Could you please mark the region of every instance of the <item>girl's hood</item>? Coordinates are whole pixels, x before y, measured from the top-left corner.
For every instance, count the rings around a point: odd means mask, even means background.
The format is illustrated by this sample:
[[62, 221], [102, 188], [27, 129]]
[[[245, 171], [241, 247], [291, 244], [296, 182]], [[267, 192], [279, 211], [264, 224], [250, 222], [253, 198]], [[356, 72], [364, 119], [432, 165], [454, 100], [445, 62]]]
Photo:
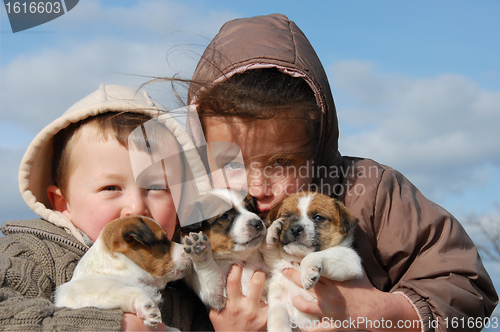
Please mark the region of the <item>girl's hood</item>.
[[275, 68], [291, 76], [304, 78], [315, 93], [317, 104], [321, 107], [323, 114], [320, 137], [319, 164], [327, 166], [336, 165], [340, 160], [340, 155], [338, 151], [338, 139], [339, 133], [335, 105], [326, 74], [321, 62], [307, 38], [294, 22], [279, 13], [270, 15], [232, 20], [223, 25], [219, 32], [205, 50], [198, 64], [193, 76], [193, 81], [197, 84], [191, 84], [188, 94], [188, 104], [195, 104], [197, 94], [200, 88], [208, 88], [226, 80], [236, 73], [241, 73], [247, 70], [261, 68]]

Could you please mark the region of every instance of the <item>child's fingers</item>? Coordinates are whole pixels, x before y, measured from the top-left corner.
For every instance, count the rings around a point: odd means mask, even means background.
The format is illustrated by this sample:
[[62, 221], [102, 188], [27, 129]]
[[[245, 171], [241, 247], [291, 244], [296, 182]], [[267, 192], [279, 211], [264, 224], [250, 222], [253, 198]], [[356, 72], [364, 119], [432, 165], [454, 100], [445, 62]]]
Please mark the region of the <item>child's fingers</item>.
[[315, 302], [305, 300], [303, 296], [299, 295], [300, 296], [295, 296], [292, 301], [293, 304], [295, 308], [304, 313], [320, 317], [324, 316], [321, 310], [317, 301], [313, 301]]
[[[287, 268], [283, 270], [283, 275], [287, 278], [294, 282], [297, 285], [302, 288], [303, 288], [301, 277], [301, 273], [298, 271], [294, 269], [290, 268]], [[311, 294], [315, 294], [313, 290], [315, 288], [308, 290]], [[317, 285], [321, 282], [319, 282], [315, 285]]]
[[252, 303], [260, 303], [261, 297], [264, 287], [266, 279], [266, 276], [264, 272], [260, 271], [256, 271], [253, 275], [250, 282], [249, 288], [249, 292], [248, 296]]
[[228, 300], [241, 298], [243, 296], [241, 286], [242, 267], [238, 265], [232, 265], [232, 266], [228, 275], [227, 280], [226, 291], [227, 289], [227, 296]]
[[252, 297], [243, 297], [241, 286], [242, 267], [237, 265], [233, 265], [228, 276], [227, 283], [227, 299], [226, 306], [221, 312], [211, 308], [209, 316], [216, 331], [222, 330], [233, 331], [250, 331], [265, 330], [267, 319], [267, 307], [263, 301], [260, 301], [260, 297], [265, 281], [265, 274], [262, 272], [255, 273], [251, 280], [249, 291]]
[[286, 268], [282, 272], [284, 276], [292, 281], [299, 286], [302, 287], [301, 275], [300, 272], [290, 268]]

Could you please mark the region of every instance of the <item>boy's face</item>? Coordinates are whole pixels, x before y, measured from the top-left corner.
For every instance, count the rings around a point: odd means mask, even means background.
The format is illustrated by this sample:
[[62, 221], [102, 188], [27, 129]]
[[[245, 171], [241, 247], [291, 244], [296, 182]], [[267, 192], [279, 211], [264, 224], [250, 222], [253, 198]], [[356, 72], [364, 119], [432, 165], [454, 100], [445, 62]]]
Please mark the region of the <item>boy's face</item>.
[[118, 217], [129, 215], [143, 215], [153, 218], [168, 234], [172, 238], [176, 224], [176, 212], [171, 193], [165, 189], [165, 183], [152, 183], [150, 187], [146, 189], [140, 187], [136, 184], [133, 174], [128, 150], [113, 138], [109, 137], [106, 141], [99, 137], [91, 137], [91, 134], [84, 131], [71, 152], [71, 162], [74, 166], [69, 178], [65, 196], [66, 207], [61, 212], [72, 221], [74, 225], [95, 241], [105, 225]]

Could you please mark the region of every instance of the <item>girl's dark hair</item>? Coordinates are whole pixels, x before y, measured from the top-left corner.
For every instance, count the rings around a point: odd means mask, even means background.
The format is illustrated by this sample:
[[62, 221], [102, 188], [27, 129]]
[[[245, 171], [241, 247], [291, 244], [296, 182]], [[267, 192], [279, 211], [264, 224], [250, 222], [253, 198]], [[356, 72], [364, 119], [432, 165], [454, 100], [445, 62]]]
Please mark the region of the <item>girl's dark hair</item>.
[[256, 119], [269, 119], [282, 114], [288, 119], [304, 121], [310, 141], [305, 144], [311, 151], [310, 159], [316, 156], [319, 143], [319, 137], [322, 113], [321, 108], [317, 105], [313, 90], [303, 78], [290, 76], [274, 68], [248, 70], [240, 74], [235, 74], [225, 81], [210, 88], [200, 89], [196, 98], [196, 103], [198, 107], [198, 112], [202, 126], [205, 126], [205, 118], [212, 116], [228, 116], [251, 120]]

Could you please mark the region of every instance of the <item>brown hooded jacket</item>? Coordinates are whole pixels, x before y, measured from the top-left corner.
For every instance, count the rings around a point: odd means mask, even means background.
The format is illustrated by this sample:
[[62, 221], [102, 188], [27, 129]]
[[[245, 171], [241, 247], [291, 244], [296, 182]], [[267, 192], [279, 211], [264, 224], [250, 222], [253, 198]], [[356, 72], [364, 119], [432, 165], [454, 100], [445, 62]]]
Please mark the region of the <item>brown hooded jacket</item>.
[[[490, 278], [484, 268], [474, 245], [460, 224], [451, 214], [427, 199], [399, 172], [368, 159], [341, 156], [338, 150], [338, 138], [339, 132], [335, 106], [326, 74], [320, 61], [308, 40], [299, 28], [284, 15], [275, 14], [227, 22], [206, 49], [194, 73], [193, 82], [203, 82], [205, 88], [215, 85], [238, 73], [257, 68], [275, 68], [287, 74], [305, 79], [313, 90], [318, 104], [323, 110], [320, 147], [315, 169], [322, 167], [323, 175], [320, 180], [315, 174], [317, 183], [323, 191], [328, 191], [341, 200], [360, 221], [355, 234], [356, 247], [362, 258], [364, 268], [371, 282], [376, 288], [388, 292], [399, 292], [405, 295], [414, 305], [423, 323], [423, 330], [429, 331], [463, 330], [474, 330], [476, 325], [466, 325], [470, 319], [481, 319], [490, 315], [498, 302], [498, 298]], [[201, 85], [191, 84], [187, 102], [194, 104]]]

